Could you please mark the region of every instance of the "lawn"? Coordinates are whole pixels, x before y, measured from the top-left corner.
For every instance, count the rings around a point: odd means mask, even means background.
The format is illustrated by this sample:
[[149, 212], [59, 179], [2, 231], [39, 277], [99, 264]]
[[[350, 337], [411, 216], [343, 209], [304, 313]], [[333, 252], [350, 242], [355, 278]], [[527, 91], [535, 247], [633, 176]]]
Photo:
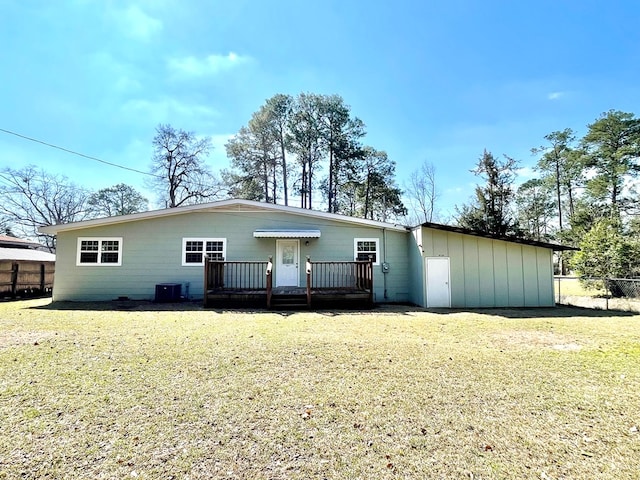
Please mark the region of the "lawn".
[[640, 479], [640, 315], [569, 308], [427, 312], [417, 308], [388, 307], [363, 312], [264, 312], [203, 310], [199, 305], [185, 304], [179, 312], [167, 306], [111, 304], [79, 305], [49, 304], [48, 299], [0, 303], [0, 478], [273, 479], [393, 479], [397, 478], [488, 479]]

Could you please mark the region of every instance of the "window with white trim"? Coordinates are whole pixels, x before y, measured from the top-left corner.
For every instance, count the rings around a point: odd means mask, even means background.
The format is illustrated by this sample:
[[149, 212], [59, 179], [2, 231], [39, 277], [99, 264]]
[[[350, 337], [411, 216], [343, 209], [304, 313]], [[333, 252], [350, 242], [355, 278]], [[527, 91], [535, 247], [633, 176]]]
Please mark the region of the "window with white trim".
[[122, 262], [122, 237], [79, 237], [77, 245], [77, 266], [121, 266]]
[[371, 255], [374, 265], [379, 265], [379, 238], [354, 238], [354, 260], [368, 260]]
[[222, 238], [183, 238], [182, 247], [182, 266], [189, 266], [204, 265], [204, 260], [205, 256], [218, 260], [224, 260], [226, 257], [226, 239]]

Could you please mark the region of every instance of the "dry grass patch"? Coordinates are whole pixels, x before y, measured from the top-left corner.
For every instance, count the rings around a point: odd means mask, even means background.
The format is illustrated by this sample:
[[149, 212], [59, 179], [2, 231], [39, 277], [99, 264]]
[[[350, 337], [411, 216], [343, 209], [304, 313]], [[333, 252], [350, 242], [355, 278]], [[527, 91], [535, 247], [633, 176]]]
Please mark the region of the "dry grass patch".
[[[637, 316], [584, 316], [589, 313], [578, 309], [430, 313], [418, 310], [380, 309], [365, 313], [341, 312], [286, 313], [268, 312], [217, 312], [186, 304], [183, 311], [136, 307], [114, 312], [105, 304], [73, 309], [46, 308], [45, 300], [0, 304], [0, 330], [6, 338], [38, 338], [37, 342], [11, 342], [0, 350], [0, 478], [218, 478], [222, 479], [493, 478], [637, 478], [640, 467], [640, 371], [640, 331]], [[553, 346], [576, 344], [580, 349], [558, 349]]]

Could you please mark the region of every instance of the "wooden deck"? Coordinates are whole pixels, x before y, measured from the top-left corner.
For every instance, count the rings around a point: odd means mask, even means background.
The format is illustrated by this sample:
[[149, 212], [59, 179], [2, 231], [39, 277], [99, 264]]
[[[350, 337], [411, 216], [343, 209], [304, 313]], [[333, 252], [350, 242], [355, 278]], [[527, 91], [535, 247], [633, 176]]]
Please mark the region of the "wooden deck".
[[[302, 287], [289, 286], [279, 287], [272, 287], [272, 274], [273, 266], [270, 258], [267, 262], [228, 262], [221, 260], [206, 260], [205, 265], [205, 288], [204, 303], [205, 307], [239, 307], [276, 309], [369, 308], [373, 307], [373, 276], [372, 261], [336, 262], [312, 262], [308, 257], [306, 264], [306, 286]], [[260, 274], [261, 269], [265, 274]]]

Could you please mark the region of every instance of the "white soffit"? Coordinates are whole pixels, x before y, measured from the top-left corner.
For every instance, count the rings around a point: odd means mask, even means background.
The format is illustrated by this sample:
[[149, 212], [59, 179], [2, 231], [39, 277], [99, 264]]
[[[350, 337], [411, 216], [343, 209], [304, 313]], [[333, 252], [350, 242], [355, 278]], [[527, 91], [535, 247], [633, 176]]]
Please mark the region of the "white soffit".
[[320, 230], [305, 230], [269, 229], [258, 229], [253, 232], [254, 238], [320, 238], [321, 234]]

